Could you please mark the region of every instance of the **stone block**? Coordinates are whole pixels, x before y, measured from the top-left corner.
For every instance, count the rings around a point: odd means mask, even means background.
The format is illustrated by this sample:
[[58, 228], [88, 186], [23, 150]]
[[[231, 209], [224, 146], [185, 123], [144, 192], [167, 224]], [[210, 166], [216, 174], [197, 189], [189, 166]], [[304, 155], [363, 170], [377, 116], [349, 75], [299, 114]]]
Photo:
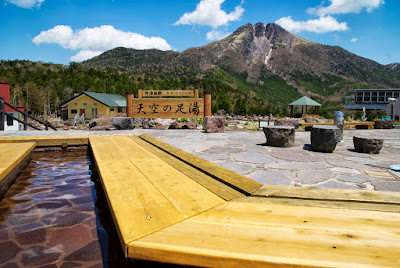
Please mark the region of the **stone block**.
[[129, 117], [114, 117], [112, 120], [113, 125], [116, 129], [121, 130], [134, 129], [135, 127], [134, 122], [133, 124], [133, 119]]
[[353, 141], [355, 149], [356, 152], [363, 153], [368, 153], [379, 154], [381, 148], [382, 148], [384, 139], [369, 138], [359, 137], [353, 136]]
[[316, 125], [312, 127], [311, 132], [311, 148], [313, 151], [330, 153], [334, 151], [338, 142], [339, 142], [340, 138], [341, 132], [339, 128], [335, 126], [325, 125]]
[[223, 116], [206, 116], [204, 119], [203, 127], [206, 133], [223, 133], [225, 128], [225, 117]]
[[393, 127], [394, 121], [392, 120], [374, 120], [375, 123], [374, 128], [377, 129], [391, 129]]
[[275, 126], [293, 126], [296, 130], [300, 125], [299, 120], [295, 119], [276, 119], [274, 123]]
[[294, 146], [295, 142], [295, 128], [292, 126], [269, 126], [267, 127], [263, 127], [263, 131], [265, 135], [267, 140], [266, 144], [270, 146], [281, 147], [290, 147]]

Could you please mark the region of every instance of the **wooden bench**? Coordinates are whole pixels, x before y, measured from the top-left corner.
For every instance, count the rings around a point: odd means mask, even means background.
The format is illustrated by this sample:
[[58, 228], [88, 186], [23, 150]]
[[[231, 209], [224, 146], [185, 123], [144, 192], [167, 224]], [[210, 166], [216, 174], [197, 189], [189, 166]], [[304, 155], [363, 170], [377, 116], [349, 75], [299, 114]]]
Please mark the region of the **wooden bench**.
[[[355, 126], [357, 129], [357, 126], [364, 126], [368, 128], [369, 129], [373, 129], [375, 123], [374, 122], [366, 121], [364, 122], [344, 122], [344, 126]], [[334, 123], [332, 122], [330, 123], [301, 123], [301, 126], [305, 128], [310, 128], [315, 125], [334, 125]]]

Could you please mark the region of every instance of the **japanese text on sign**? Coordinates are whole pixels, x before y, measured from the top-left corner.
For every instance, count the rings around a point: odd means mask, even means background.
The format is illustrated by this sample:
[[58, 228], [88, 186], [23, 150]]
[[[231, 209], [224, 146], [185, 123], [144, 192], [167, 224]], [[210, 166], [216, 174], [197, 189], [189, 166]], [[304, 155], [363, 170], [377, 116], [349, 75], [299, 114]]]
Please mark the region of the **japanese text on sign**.
[[200, 118], [204, 117], [204, 100], [199, 98], [195, 98], [191, 99], [133, 99], [133, 116], [137, 118]]

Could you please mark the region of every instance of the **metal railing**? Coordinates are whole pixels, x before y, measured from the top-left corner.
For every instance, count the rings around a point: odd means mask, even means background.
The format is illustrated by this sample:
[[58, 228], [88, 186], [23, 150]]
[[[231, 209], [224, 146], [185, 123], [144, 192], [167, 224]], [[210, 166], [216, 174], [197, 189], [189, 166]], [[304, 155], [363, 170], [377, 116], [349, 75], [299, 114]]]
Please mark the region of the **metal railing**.
[[[45, 130], [47, 130], [50, 128], [56, 131], [58, 130], [47, 121], [48, 120], [44, 121], [40, 120], [28, 114], [28, 111], [21, 111], [21, 110], [6, 102], [4, 98], [0, 97], [0, 131], [4, 131], [5, 115], [12, 118], [18, 122], [23, 124], [24, 126], [24, 130], [28, 130], [28, 126], [34, 129], [39, 130], [43, 130], [27, 122], [28, 118], [30, 118], [35, 121], [45, 126]], [[11, 114], [5, 112], [5, 107], [7, 106], [16, 111], [20, 113], [24, 116], [24, 120], [20, 120], [20, 119], [15, 117]]]

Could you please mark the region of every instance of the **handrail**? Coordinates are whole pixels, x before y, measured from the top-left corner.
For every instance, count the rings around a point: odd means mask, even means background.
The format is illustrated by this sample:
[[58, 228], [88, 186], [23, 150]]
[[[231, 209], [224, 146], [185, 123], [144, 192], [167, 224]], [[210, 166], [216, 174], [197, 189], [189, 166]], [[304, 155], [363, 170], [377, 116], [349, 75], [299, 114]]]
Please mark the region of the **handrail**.
[[6, 102], [4, 98], [0, 98], [0, 130], [4, 130], [4, 114], [9, 114], [5, 112], [5, 105], [6, 105], [12, 109], [24, 115], [24, 121], [19, 120], [12, 116], [14, 120], [15, 119], [19, 122], [24, 124], [24, 130], [27, 130], [27, 125], [35, 129], [40, 130], [27, 122], [28, 117], [44, 125], [45, 125], [45, 129], [48, 130], [49, 127], [56, 131], [58, 130], [46, 120], [47, 121], [42, 121], [30, 115], [29, 115], [27, 111], [21, 111], [21, 110]]

